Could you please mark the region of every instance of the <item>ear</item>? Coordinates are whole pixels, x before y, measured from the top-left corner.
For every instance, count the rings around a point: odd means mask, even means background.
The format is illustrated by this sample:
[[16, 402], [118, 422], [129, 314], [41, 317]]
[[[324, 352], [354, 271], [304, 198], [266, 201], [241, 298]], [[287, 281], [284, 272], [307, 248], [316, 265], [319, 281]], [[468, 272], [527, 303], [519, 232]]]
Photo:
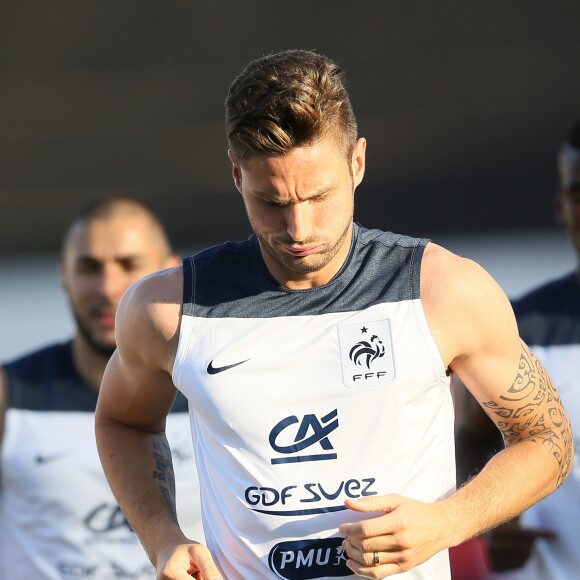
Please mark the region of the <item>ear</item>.
[[235, 185], [238, 191], [242, 192], [242, 174], [240, 166], [237, 157], [232, 149], [228, 149], [228, 156], [232, 164], [232, 174]]
[[364, 176], [366, 164], [366, 138], [359, 138], [355, 144], [352, 155], [351, 164], [353, 179], [355, 189], [362, 181]]

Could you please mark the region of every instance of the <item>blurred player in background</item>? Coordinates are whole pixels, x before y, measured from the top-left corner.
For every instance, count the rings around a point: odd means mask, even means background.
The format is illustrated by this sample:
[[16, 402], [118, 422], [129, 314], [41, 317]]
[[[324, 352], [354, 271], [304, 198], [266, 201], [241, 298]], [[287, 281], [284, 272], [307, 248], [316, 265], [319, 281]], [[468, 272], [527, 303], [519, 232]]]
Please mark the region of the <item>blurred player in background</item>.
[[[69, 341], [48, 346], [4, 365], [0, 370], [0, 580], [60, 580], [64, 578], [106, 580], [115, 578], [152, 579], [155, 573], [139, 541], [116, 502], [102, 471], [94, 440], [94, 413], [103, 372], [115, 347], [115, 319], [118, 303], [129, 285], [147, 274], [179, 263], [179, 258], [172, 254], [168, 239], [160, 221], [144, 204], [132, 198], [114, 197], [95, 201], [74, 219], [64, 237], [60, 267], [61, 280], [76, 324], [75, 336]], [[178, 507], [181, 524], [195, 534], [202, 534], [198, 502], [198, 487], [189, 431], [187, 400], [179, 395], [167, 420], [167, 432], [175, 464], [175, 475], [183, 504]], [[42, 318], [43, 300], [41, 294], [23, 315]]]

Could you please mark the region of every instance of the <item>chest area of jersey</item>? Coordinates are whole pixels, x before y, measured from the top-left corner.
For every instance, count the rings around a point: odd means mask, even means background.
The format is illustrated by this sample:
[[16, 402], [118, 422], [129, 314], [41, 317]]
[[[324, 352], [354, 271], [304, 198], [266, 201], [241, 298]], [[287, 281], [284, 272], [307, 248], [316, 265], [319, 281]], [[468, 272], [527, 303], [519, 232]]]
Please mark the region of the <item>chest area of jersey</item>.
[[407, 364], [413, 359], [420, 358], [425, 345], [424, 329], [417, 325], [414, 302], [377, 305], [362, 311], [307, 316], [298, 316], [256, 319], [213, 319], [185, 317], [182, 324], [191, 327], [182, 329], [182, 336], [187, 335], [189, 353], [181, 352], [185, 365], [185, 374], [192, 373], [196, 383], [212, 390], [218, 387], [224, 391], [233, 390], [233, 394], [248, 387], [258, 396], [265, 396], [279, 390], [274, 385], [290, 388], [292, 393], [308, 394], [314, 384], [319, 388], [336, 390], [339, 394], [350, 389], [371, 389], [403, 379], [413, 365]]
[[362, 311], [327, 314], [318, 316], [300, 316], [259, 319], [209, 319], [184, 317], [174, 377], [177, 386], [186, 394], [195, 410], [205, 417], [220, 417], [243, 431], [255, 432], [256, 425], [268, 414], [279, 414], [280, 409], [291, 409], [295, 417], [317, 416], [320, 421], [337, 409], [340, 416], [356, 415], [371, 404], [393, 412], [402, 406], [428, 403], [432, 395], [437, 397], [441, 389], [442, 364], [435, 354], [436, 348], [425, 326], [417, 320], [416, 303], [410, 302], [374, 306]]

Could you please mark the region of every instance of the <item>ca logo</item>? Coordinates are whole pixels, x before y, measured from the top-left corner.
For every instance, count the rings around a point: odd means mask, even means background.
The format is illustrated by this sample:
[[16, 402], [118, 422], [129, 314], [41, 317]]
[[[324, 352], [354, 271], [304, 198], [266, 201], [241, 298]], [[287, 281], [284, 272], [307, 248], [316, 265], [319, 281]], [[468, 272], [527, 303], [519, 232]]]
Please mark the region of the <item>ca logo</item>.
[[[279, 453], [292, 456], [271, 459], [272, 464], [327, 460], [338, 458], [336, 453], [320, 453], [308, 455], [296, 455], [300, 452], [318, 443], [323, 451], [332, 451], [333, 447], [328, 437], [338, 426], [337, 410], [335, 409], [319, 420], [314, 414], [306, 414], [301, 421], [295, 416], [290, 416], [280, 421], [270, 432], [269, 441], [272, 448]], [[299, 424], [293, 438], [288, 436], [288, 432], [292, 432], [291, 426]], [[282, 434], [286, 436], [289, 444], [281, 444], [278, 440], [284, 438]]]
[[103, 503], [98, 506], [87, 515], [84, 521], [88, 529], [95, 533], [102, 533], [109, 532], [121, 528], [125, 528], [131, 532], [133, 531], [125, 516], [118, 505], [109, 504]]

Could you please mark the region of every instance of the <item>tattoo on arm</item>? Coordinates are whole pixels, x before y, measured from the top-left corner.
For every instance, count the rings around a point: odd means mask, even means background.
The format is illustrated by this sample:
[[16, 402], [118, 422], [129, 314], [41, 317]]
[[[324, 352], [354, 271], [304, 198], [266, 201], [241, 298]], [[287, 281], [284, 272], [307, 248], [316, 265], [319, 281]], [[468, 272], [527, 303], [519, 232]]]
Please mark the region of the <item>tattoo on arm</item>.
[[161, 495], [174, 522], [177, 523], [175, 496], [175, 478], [169, 445], [165, 442], [154, 440], [152, 444], [153, 448], [153, 457], [155, 461], [155, 468], [152, 475], [159, 483], [159, 488]]
[[552, 454], [560, 468], [557, 486], [561, 485], [571, 468], [572, 458], [572, 430], [558, 393], [554, 385], [542, 364], [527, 347], [523, 344], [518, 373], [513, 383], [499, 401], [489, 401], [482, 403], [487, 412], [490, 416], [494, 415], [500, 419], [495, 421], [502, 434], [507, 446], [520, 441], [540, 442], [551, 447]]

